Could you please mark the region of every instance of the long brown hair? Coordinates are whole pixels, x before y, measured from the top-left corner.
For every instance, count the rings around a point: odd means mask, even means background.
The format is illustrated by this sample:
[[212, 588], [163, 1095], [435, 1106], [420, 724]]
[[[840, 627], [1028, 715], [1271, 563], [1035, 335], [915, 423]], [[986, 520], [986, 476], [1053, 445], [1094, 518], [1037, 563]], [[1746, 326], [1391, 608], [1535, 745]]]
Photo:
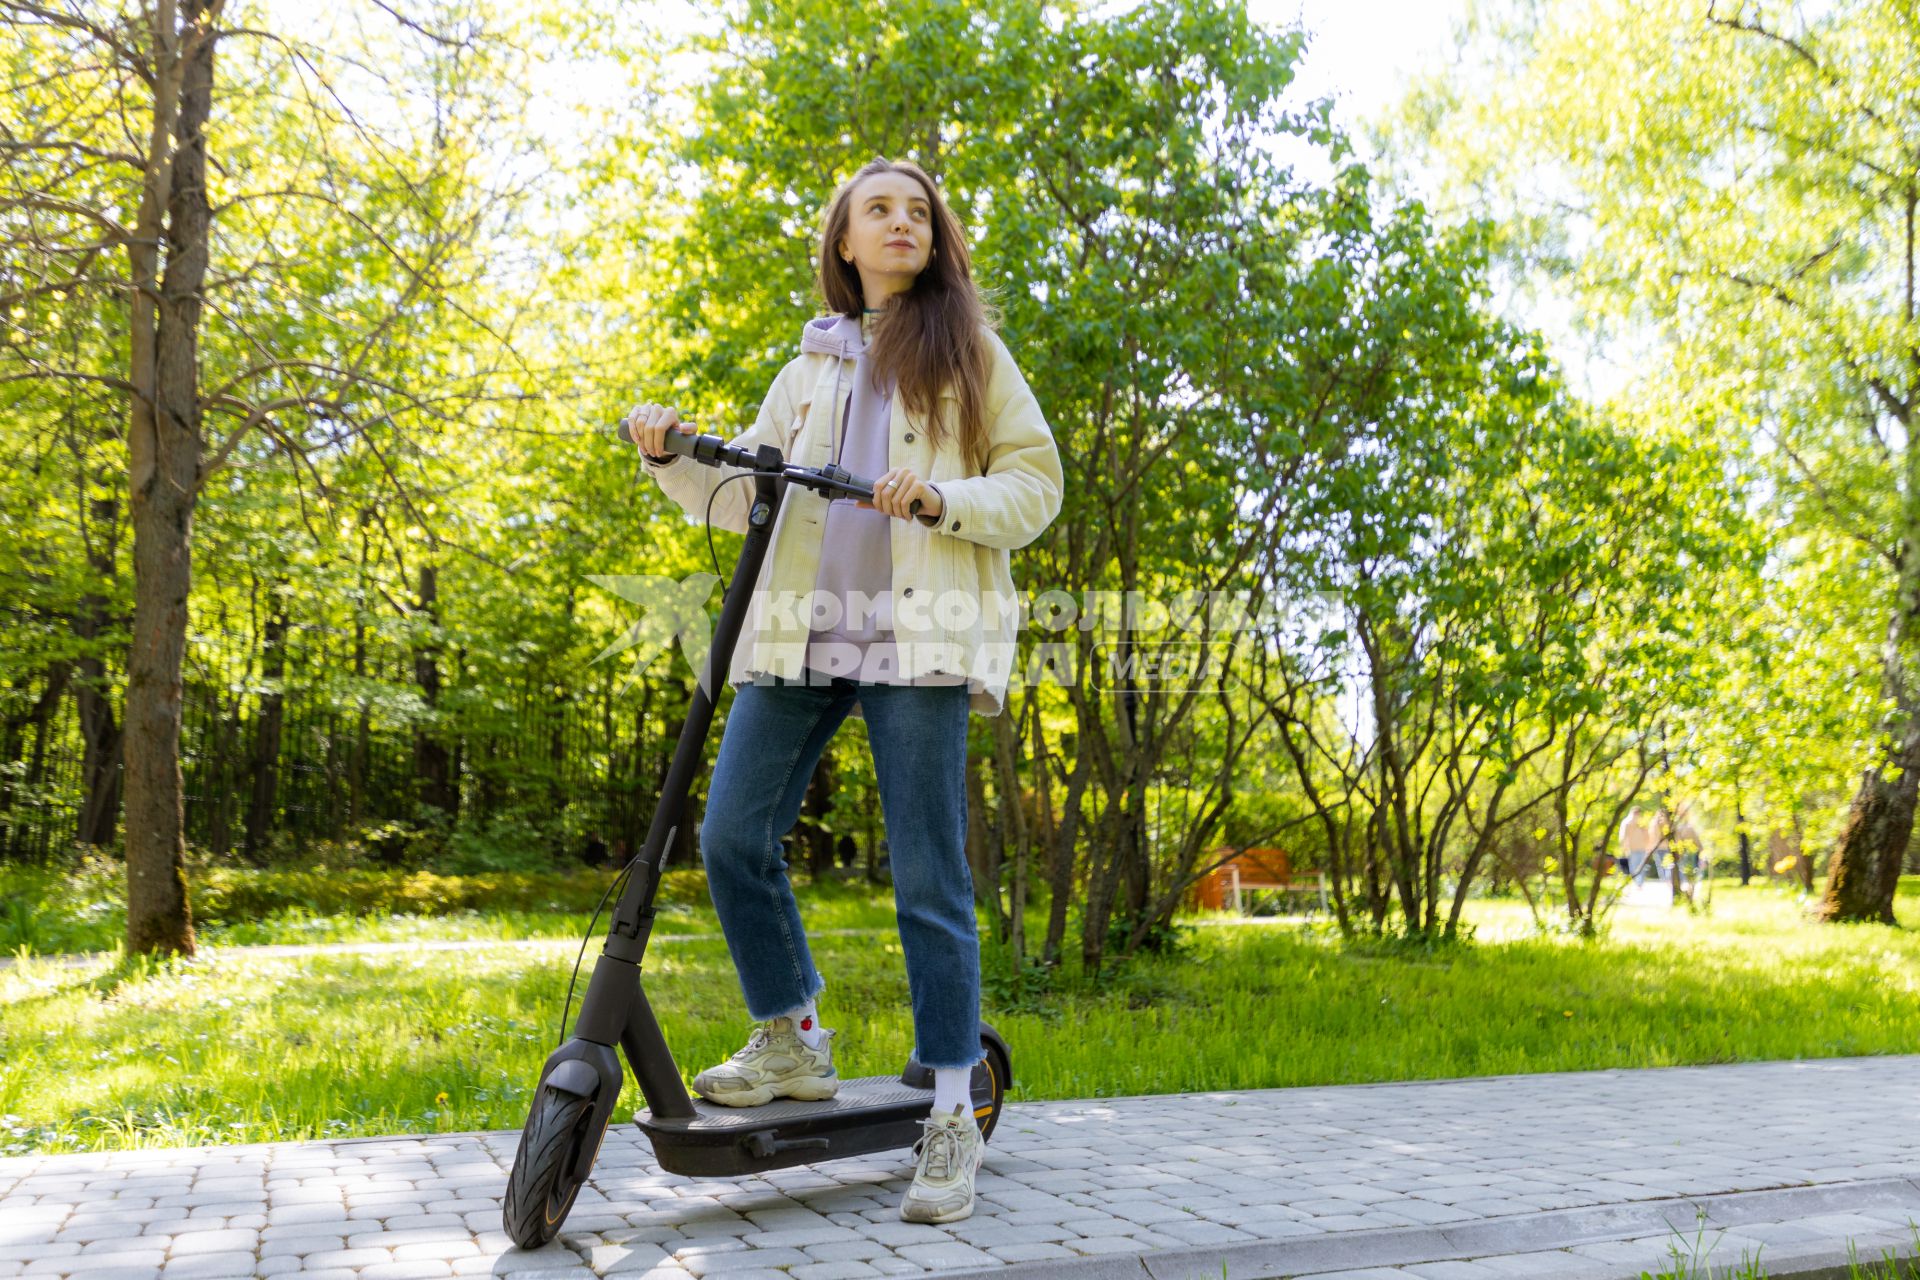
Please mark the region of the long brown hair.
[[[984, 403], [992, 356], [981, 326], [998, 329], [998, 310], [972, 277], [970, 253], [959, 222], [928, 175], [917, 163], [876, 157], [838, 187], [825, 213], [817, 263], [818, 286], [828, 310], [858, 319], [866, 302], [857, 266], [841, 258], [835, 248], [849, 229], [854, 188], [873, 173], [897, 172], [914, 179], [923, 189], [931, 210], [933, 231], [931, 257], [908, 290], [893, 297], [876, 324], [869, 354], [871, 375], [878, 386], [896, 385], [906, 407], [923, 417], [935, 445], [945, 445], [957, 429], [960, 453], [978, 473], [985, 470], [989, 445]], [[957, 424], [935, 412], [941, 391], [950, 387], [957, 396]]]

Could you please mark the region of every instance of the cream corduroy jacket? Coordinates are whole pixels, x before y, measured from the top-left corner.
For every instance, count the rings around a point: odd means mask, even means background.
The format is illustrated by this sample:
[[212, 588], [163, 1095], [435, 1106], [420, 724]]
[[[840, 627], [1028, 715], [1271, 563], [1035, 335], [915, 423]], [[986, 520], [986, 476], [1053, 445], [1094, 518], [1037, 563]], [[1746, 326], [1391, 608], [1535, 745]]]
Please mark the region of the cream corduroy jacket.
[[[992, 356], [984, 410], [991, 444], [984, 474], [969, 467], [952, 441], [936, 450], [921, 415], [907, 412], [901, 396], [893, 396], [888, 442], [889, 467], [906, 466], [940, 492], [944, 508], [935, 528], [915, 519], [891, 521], [892, 596], [895, 639], [906, 678], [939, 671], [967, 674], [972, 712], [999, 715], [1016, 659], [1017, 630], [1024, 620], [1011, 578], [1009, 553], [1035, 540], [1057, 516], [1063, 497], [1063, 468], [1050, 427], [1006, 345], [995, 332], [982, 328]], [[763, 673], [796, 680], [802, 676], [810, 627], [804, 601], [818, 579], [827, 498], [790, 485], [784, 494], [744, 627], [729, 666], [728, 683], [740, 685]], [[729, 442], [749, 450], [771, 443], [793, 462], [816, 467], [828, 463], [832, 427], [844, 420], [855, 356], [803, 342], [802, 351], [778, 374], [751, 427]], [[744, 534], [753, 487], [739, 468], [706, 466], [678, 457], [667, 463], [644, 463], [661, 487], [696, 522], [711, 508], [714, 525]]]

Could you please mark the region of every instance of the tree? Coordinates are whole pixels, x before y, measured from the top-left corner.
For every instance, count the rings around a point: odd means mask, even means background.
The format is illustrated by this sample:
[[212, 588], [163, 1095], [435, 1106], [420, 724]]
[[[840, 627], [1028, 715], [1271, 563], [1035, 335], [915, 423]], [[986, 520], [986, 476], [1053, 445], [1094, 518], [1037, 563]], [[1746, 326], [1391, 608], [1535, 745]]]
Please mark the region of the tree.
[[[123, 731], [129, 950], [189, 953], [195, 944], [185, 874], [180, 757], [182, 664], [193, 591], [194, 524], [217, 473], [280, 461], [318, 475], [316, 460], [399, 434], [406, 419], [444, 420], [451, 405], [476, 399], [474, 374], [418, 393], [395, 363], [461, 272], [497, 196], [474, 177], [473, 132], [484, 122], [451, 112], [453, 80], [435, 69], [459, 60], [477, 101], [499, 76], [474, 54], [485, 44], [449, 14], [399, 22], [392, 38], [427, 75], [432, 146], [390, 145], [325, 75], [331, 53], [288, 34], [230, 23], [222, 0], [161, 0], [151, 8], [117, 11], [0, 2], [0, 19], [17, 38], [9, 59], [17, 85], [0, 120], [0, 245], [11, 306], [42, 297], [123, 311], [127, 344], [116, 360], [71, 360], [45, 329], [12, 329], [0, 378], [48, 392], [74, 384], [116, 393], [126, 414], [125, 479], [132, 536], [133, 604]], [[318, 258], [328, 237], [347, 251]], [[405, 488], [389, 457], [382, 460], [387, 478]], [[421, 123], [400, 116], [397, 134]]]
[[1747, 0], [1616, 0], [1574, 8], [1523, 3], [1484, 10], [1467, 31], [1468, 65], [1502, 69], [1472, 92], [1446, 82], [1418, 95], [1407, 116], [1452, 179], [1450, 189], [1503, 212], [1517, 263], [1557, 273], [1598, 322], [1661, 353], [1667, 389], [1752, 436], [1784, 503], [1873, 558], [1880, 706], [1851, 807], [1834, 845], [1822, 911], [1824, 919], [1891, 921], [1896, 878], [1911, 832], [1920, 768], [1920, 470], [1913, 430], [1920, 371], [1915, 305], [1915, 221], [1920, 202], [1920, 159], [1912, 145], [1920, 113], [1910, 89], [1920, 16], [1911, 5], [1858, 0], [1812, 9], [1766, 6]]

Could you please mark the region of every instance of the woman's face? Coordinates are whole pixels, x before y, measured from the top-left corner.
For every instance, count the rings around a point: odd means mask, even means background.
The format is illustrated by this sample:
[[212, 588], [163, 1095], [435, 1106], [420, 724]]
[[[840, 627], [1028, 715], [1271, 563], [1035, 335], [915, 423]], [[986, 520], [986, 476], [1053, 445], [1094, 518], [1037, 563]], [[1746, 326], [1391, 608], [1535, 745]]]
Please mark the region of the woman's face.
[[843, 258], [854, 263], [870, 293], [878, 286], [885, 292], [904, 290], [928, 263], [933, 245], [932, 209], [919, 182], [902, 173], [883, 172], [862, 179], [852, 194], [848, 229], [837, 247]]

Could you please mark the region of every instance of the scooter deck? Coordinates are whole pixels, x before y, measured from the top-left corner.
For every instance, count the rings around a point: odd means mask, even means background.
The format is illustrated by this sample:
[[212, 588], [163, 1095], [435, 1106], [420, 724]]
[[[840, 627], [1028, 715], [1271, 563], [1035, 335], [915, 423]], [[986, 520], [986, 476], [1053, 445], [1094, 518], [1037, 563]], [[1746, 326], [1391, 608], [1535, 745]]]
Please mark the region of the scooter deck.
[[[917, 1141], [932, 1104], [933, 1090], [903, 1084], [896, 1075], [844, 1079], [834, 1098], [815, 1101], [779, 1099], [754, 1107], [728, 1107], [694, 1095], [695, 1116], [683, 1119], [655, 1118], [646, 1109], [635, 1114], [635, 1123], [647, 1134], [664, 1171], [700, 1176], [731, 1175], [907, 1147]], [[973, 1105], [977, 1117], [991, 1110], [991, 1095], [983, 1102], [977, 1093]]]
[[734, 1107], [712, 1102], [697, 1094], [691, 1096], [698, 1115], [691, 1120], [658, 1122], [664, 1127], [688, 1127], [757, 1128], [801, 1118], [819, 1118], [848, 1116], [875, 1108], [887, 1110], [918, 1105], [923, 1116], [931, 1109], [932, 1090], [902, 1084], [896, 1076], [877, 1076], [843, 1079], [834, 1098], [805, 1102], [782, 1097], [754, 1107]]

